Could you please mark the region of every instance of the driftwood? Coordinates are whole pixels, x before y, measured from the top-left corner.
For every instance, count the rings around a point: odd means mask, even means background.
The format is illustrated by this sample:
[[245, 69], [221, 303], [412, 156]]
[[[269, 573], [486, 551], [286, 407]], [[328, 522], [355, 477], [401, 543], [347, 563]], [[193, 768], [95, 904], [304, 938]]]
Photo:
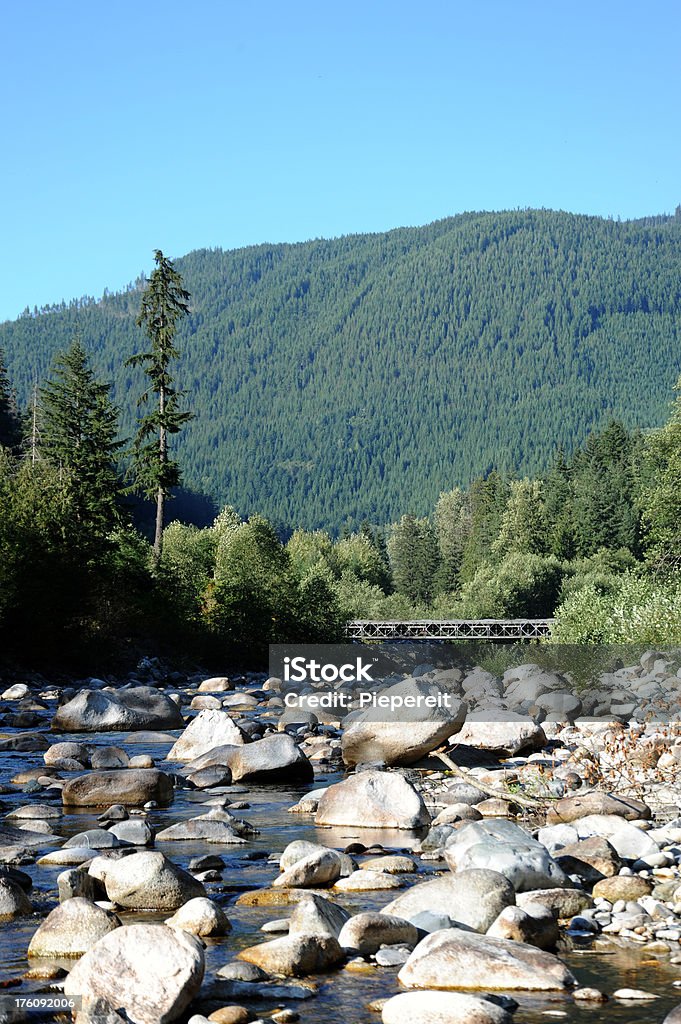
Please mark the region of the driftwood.
[[431, 752], [431, 756], [435, 756], [443, 762], [449, 771], [466, 782], [475, 786], [492, 797], [515, 803], [522, 807], [535, 809], [543, 807], [552, 798], [538, 799], [524, 796], [506, 791], [500, 791], [488, 785], [464, 772], [456, 765], [443, 748]]

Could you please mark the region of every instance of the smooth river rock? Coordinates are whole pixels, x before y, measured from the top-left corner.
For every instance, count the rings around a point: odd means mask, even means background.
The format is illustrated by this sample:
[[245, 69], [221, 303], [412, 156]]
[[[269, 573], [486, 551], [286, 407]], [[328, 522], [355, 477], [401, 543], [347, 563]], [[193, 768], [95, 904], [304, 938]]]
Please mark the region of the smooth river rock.
[[595, 790], [588, 793], [566, 797], [558, 801], [547, 810], [547, 822], [551, 824], [561, 822], [572, 822], [590, 815], [612, 815], [621, 817], [627, 820], [644, 819], [651, 819], [651, 810], [644, 802], [631, 798], [615, 797], [610, 794]]
[[[372, 708], [355, 713], [342, 733], [342, 759], [349, 765], [379, 761], [389, 765], [409, 765], [419, 760], [460, 730], [467, 714], [467, 705], [453, 693], [445, 693], [449, 700], [449, 707], [406, 706], [394, 711], [378, 708]], [[380, 692], [382, 697], [418, 702], [428, 698], [437, 699], [443, 693], [435, 681], [408, 678]]]
[[141, 686], [127, 689], [123, 688], [115, 692], [84, 690], [57, 710], [51, 726], [54, 731], [67, 732], [102, 732], [119, 730], [172, 729], [183, 727], [184, 721], [176, 703], [153, 687]]
[[0, 877], [0, 919], [6, 919], [30, 915], [33, 909], [31, 902], [21, 886], [16, 882], [7, 877]]
[[287, 936], [244, 949], [238, 954], [238, 958], [254, 964], [271, 974], [300, 977], [325, 970], [344, 959], [345, 954], [337, 939], [327, 935], [287, 935]]
[[289, 936], [298, 935], [325, 935], [337, 938], [345, 924], [350, 918], [350, 913], [332, 901], [313, 893], [308, 893], [295, 907], [289, 921]]
[[383, 907], [383, 913], [414, 921], [418, 915], [429, 912], [447, 915], [451, 920], [477, 932], [486, 932], [505, 908], [515, 904], [516, 896], [512, 885], [504, 876], [494, 870], [472, 869], [441, 877], [415, 885]]
[[338, 937], [339, 944], [345, 949], [357, 951], [361, 955], [365, 956], [375, 954], [382, 945], [405, 944], [412, 948], [418, 943], [419, 933], [416, 927], [404, 919], [390, 914], [374, 912], [364, 912], [351, 917], [343, 927]]
[[134, 924], [118, 928], [103, 937], [75, 966], [64, 983], [64, 995], [98, 996], [107, 1000], [114, 1009], [123, 1009], [133, 1024], [170, 1024], [178, 1019], [200, 989], [205, 967], [203, 948], [199, 940], [185, 932], [161, 925]]
[[53, 909], [32, 937], [28, 949], [28, 957], [79, 957], [96, 944], [102, 937], [120, 926], [120, 920], [113, 914], [101, 908], [87, 898], [75, 897], [66, 900]]
[[462, 989], [499, 989], [537, 991], [566, 990], [577, 983], [570, 971], [556, 956], [526, 944], [482, 935], [458, 929], [445, 929], [431, 934], [419, 943], [398, 975], [398, 981], [407, 988]]
[[506, 820], [494, 819], [482, 822], [472, 822], [459, 829], [447, 840], [444, 852], [446, 862], [453, 872], [471, 868], [492, 869], [504, 875], [511, 883], [517, 892], [555, 887], [569, 887], [572, 883], [545, 848], [518, 826]]
[[244, 736], [229, 714], [222, 710], [202, 710], [184, 730], [167, 755], [167, 759], [184, 762], [192, 761], [214, 748], [225, 745], [236, 746], [244, 744]]
[[127, 769], [121, 770], [91, 772], [68, 781], [62, 789], [62, 801], [65, 806], [108, 806], [114, 802], [128, 806], [141, 806], [152, 800], [167, 807], [173, 800], [173, 784], [170, 776], [156, 769]]
[[335, 825], [373, 828], [418, 829], [429, 824], [430, 816], [421, 796], [401, 774], [367, 770], [329, 787], [321, 798], [315, 818], [315, 825]]
[[292, 737], [285, 733], [267, 735], [264, 738], [234, 749], [232, 756], [227, 764], [231, 770], [234, 783], [240, 780], [275, 783], [308, 782], [313, 781], [314, 773], [311, 763]]
[[324, 847], [320, 847], [295, 862], [281, 873], [272, 883], [275, 887], [310, 888], [329, 885], [339, 879], [341, 874], [341, 859], [335, 851]]
[[382, 1024], [512, 1024], [512, 1015], [501, 1007], [487, 1000], [460, 993], [440, 991], [421, 991], [402, 993], [392, 997], [382, 1007]]
[[543, 728], [534, 722], [532, 718], [508, 711], [502, 711], [490, 708], [469, 713], [463, 726], [456, 739], [457, 743], [505, 756], [512, 756], [521, 752], [525, 754], [542, 749], [547, 741]]
[[140, 851], [115, 861], [98, 858], [91, 866], [103, 880], [109, 900], [121, 907], [128, 909], [165, 910], [174, 911], [194, 897], [205, 897], [206, 893], [202, 883], [157, 851]]
[[578, 819], [574, 823], [580, 839], [598, 836], [607, 840], [622, 859], [634, 860], [659, 853], [659, 846], [648, 834], [620, 816], [595, 814]]
[[206, 897], [195, 897], [184, 904], [164, 923], [170, 927], [178, 928], [197, 936], [225, 935], [231, 928], [231, 923], [221, 907]]

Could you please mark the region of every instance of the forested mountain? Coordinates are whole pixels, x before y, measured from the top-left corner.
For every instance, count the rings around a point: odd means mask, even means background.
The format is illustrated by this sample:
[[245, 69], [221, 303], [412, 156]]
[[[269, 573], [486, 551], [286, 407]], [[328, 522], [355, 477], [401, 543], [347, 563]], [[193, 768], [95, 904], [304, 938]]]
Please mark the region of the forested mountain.
[[[186, 405], [196, 415], [179, 436], [177, 450], [186, 485], [248, 514], [256, 511], [287, 527], [355, 527], [364, 519], [384, 525], [408, 511], [422, 516], [432, 509], [440, 492], [496, 469], [503, 474], [536, 475], [550, 468], [560, 447], [569, 457], [593, 430], [616, 418], [630, 428], [659, 426], [668, 418], [671, 389], [681, 369], [681, 215], [625, 222], [546, 211], [465, 214], [423, 227], [292, 245], [264, 245], [231, 252], [201, 249], [175, 262], [191, 295], [191, 312], [178, 331], [177, 383], [189, 392]], [[55, 358], [79, 335], [98, 373], [113, 381], [112, 399], [123, 408], [123, 433], [134, 433], [135, 401], [143, 389], [142, 373], [124, 363], [145, 344], [137, 324], [142, 280], [123, 293], [31, 312], [0, 326], [0, 346], [22, 405]]]

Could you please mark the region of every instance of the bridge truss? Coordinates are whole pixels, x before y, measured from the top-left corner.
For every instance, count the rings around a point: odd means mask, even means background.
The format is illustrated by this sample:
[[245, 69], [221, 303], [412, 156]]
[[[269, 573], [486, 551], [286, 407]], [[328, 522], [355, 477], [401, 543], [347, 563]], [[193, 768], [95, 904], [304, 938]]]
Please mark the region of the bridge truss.
[[363, 641], [426, 640], [534, 640], [549, 636], [554, 619], [523, 619], [511, 620], [484, 619], [480, 620], [421, 620], [409, 621], [387, 620], [383, 621], [357, 620], [347, 623], [346, 638], [350, 640]]

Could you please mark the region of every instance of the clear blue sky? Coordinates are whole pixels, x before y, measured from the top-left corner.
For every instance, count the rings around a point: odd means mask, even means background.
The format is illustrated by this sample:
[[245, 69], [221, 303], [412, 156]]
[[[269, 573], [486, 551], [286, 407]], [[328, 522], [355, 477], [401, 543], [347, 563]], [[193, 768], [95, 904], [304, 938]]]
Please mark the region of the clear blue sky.
[[467, 210], [534, 206], [626, 218], [673, 211], [681, 199], [681, 133], [679, 129], [681, 8], [676, 0], [557, 0], [380, 0], [235, 2], [231, 0], [119, 0], [113, 5], [84, 0], [28, 0], [3, 6], [2, 97], [0, 320], [16, 316], [25, 308], [119, 288], [151, 266], [155, 247], [175, 258], [194, 248], [298, 240], [418, 224]]

